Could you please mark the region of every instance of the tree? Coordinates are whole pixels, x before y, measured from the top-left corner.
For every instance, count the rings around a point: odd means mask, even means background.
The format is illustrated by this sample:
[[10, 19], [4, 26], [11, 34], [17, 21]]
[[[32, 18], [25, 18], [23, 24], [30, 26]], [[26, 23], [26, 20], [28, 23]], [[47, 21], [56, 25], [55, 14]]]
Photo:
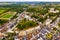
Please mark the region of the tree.
[[18, 29], [22, 30], [27, 28], [34, 27], [37, 25], [37, 22], [34, 21], [22, 20], [17, 26]]
[[4, 24], [5, 23], [9, 21], [7, 20], [0, 20], [0, 25]]

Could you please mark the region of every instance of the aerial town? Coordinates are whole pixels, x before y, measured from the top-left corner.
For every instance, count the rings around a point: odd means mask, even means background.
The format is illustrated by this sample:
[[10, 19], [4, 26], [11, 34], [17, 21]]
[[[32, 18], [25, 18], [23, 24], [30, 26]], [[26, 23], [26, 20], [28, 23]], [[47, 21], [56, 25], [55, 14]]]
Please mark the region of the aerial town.
[[39, 3], [33, 2], [23, 2], [25, 3], [21, 2], [0, 2], [0, 40], [60, 40], [60, 2], [58, 3], [52, 2], [54, 3], [50, 2], [37, 2]]

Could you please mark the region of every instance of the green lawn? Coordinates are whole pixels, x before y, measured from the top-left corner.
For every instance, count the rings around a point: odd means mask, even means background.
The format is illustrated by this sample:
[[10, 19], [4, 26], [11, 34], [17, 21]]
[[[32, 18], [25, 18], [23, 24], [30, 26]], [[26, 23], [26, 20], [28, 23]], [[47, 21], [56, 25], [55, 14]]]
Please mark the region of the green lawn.
[[5, 13], [1, 16], [0, 14], [0, 19], [3, 20], [1, 19], [5, 20], [8, 20], [13, 17], [16, 13], [17, 12], [9, 12]]
[[7, 10], [0, 10], [0, 14], [1, 14]]
[[10, 18], [14, 15], [12, 14], [7, 14], [1, 17], [2, 18]]

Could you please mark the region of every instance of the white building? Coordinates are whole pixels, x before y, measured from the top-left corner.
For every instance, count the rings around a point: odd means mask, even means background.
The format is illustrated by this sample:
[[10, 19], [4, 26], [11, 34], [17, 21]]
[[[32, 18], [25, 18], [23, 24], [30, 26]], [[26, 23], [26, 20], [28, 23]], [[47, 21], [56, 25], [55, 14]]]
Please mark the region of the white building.
[[58, 11], [60, 10], [54, 10], [54, 8], [50, 8], [49, 12], [56, 13], [60, 12]]
[[44, 23], [44, 24], [48, 25], [53, 21], [51, 19], [47, 19]]
[[25, 16], [26, 19], [33, 20], [30, 16], [26, 15]]
[[43, 38], [41, 36], [40, 39], [37, 40], [43, 40]]
[[15, 38], [13, 39], [15, 40], [19, 40], [21, 39]]

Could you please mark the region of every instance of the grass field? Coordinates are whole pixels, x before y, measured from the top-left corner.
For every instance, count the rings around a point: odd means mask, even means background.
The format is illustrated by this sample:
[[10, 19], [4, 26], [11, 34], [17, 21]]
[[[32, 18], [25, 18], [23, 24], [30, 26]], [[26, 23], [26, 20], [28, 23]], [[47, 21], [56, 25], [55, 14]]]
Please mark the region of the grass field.
[[7, 12], [7, 13], [1, 16], [0, 19], [9, 19], [13, 17], [16, 13], [14, 12]]
[[0, 15], [10, 10], [10, 8], [0, 8]]
[[0, 10], [0, 14], [1, 14], [7, 10]]
[[2, 17], [0, 18], [11, 18], [9, 17], [13, 16], [13, 14], [7, 14]]

